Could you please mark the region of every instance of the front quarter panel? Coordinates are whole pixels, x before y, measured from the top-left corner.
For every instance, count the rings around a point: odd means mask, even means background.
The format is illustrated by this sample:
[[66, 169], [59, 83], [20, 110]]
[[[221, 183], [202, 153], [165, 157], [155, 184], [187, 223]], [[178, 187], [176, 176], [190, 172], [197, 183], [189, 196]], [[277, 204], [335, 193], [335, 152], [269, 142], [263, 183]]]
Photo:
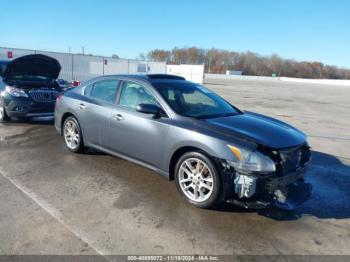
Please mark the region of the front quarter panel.
[[215, 133], [212, 133], [210, 130], [202, 129], [192, 121], [180, 121], [174, 120], [169, 130], [169, 135], [166, 143], [165, 154], [163, 165], [162, 169], [167, 172], [170, 172], [169, 168], [172, 157], [176, 151], [182, 148], [187, 147], [193, 147], [203, 151], [210, 156], [216, 158], [229, 160], [233, 161], [236, 160], [234, 155], [227, 146], [228, 144], [253, 150], [256, 146], [254, 143], [248, 142], [237, 138], [221, 136]]

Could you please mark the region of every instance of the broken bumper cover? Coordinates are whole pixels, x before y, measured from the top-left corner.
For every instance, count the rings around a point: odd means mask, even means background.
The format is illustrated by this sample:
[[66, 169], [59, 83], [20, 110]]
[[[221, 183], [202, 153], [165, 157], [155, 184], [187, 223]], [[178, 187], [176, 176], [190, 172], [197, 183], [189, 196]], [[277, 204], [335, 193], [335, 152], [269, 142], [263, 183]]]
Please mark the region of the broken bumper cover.
[[270, 176], [265, 178], [264, 181], [265, 185], [264, 186], [267, 191], [272, 192], [281, 188], [287, 187], [289, 185], [301, 179], [303, 179], [305, 172], [305, 168], [301, 169], [297, 171], [286, 175], [280, 176]]
[[312, 189], [312, 185], [309, 183], [299, 181], [289, 185], [285, 194], [285, 197], [283, 196], [284, 201], [279, 201], [278, 199], [272, 204], [275, 206], [282, 209], [292, 210], [296, 208], [299, 205], [303, 203], [308, 200], [311, 196]]
[[309, 199], [311, 195], [312, 189], [312, 184], [305, 182], [296, 182], [288, 186], [286, 196], [284, 202], [281, 202], [277, 199], [267, 200], [263, 198], [255, 197], [251, 199], [237, 199], [235, 198], [227, 200], [227, 202], [243, 208], [252, 209], [261, 209], [277, 207], [278, 208], [288, 210], [292, 210]]
[[[262, 176], [256, 177], [256, 191], [254, 188], [254, 194], [250, 197], [237, 197], [237, 191], [234, 193], [235, 197], [227, 199], [227, 202], [246, 208], [256, 209], [272, 207], [276, 207], [290, 210], [295, 208], [309, 199], [312, 191], [312, 185], [304, 181], [304, 175], [306, 168], [302, 168], [295, 172], [282, 176], [271, 175], [269, 176]], [[237, 186], [234, 182], [233, 186]]]

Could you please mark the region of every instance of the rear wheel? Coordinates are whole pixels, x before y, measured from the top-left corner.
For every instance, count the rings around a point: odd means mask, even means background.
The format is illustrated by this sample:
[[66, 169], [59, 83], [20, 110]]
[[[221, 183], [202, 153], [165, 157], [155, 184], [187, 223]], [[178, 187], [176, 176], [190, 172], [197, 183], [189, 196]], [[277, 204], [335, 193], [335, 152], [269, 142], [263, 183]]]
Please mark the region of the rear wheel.
[[67, 148], [71, 151], [75, 153], [81, 153], [85, 151], [85, 150], [82, 133], [81, 130], [79, 123], [75, 117], [71, 116], [66, 119], [63, 125], [63, 134]]
[[2, 101], [4, 100], [0, 98], [0, 122], [6, 122], [10, 120], [10, 118], [7, 114], [4, 101]]
[[184, 154], [178, 161], [175, 168], [175, 177], [177, 189], [185, 198], [190, 203], [201, 208], [209, 208], [214, 206], [219, 200], [221, 193], [221, 180], [218, 172], [212, 160], [203, 154], [198, 152], [190, 152]]

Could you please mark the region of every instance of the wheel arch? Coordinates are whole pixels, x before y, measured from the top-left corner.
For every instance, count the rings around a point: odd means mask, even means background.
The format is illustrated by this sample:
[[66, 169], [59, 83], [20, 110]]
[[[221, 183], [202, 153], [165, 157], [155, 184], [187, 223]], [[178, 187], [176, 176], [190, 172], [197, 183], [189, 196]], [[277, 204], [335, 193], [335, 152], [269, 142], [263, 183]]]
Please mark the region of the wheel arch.
[[191, 152], [198, 152], [203, 154], [212, 160], [215, 165], [217, 166], [217, 162], [213, 156], [204, 150], [198, 147], [194, 146], [184, 146], [179, 148], [173, 153], [169, 162], [169, 180], [173, 181], [175, 177], [175, 173], [174, 171], [176, 164], [180, 157], [186, 153]]
[[83, 127], [81, 122], [79, 118], [75, 113], [71, 111], [66, 111], [68, 112], [65, 112], [62, 116], [60, 124], [61, 130], [61, 135], [63, 135], [63, 126], [66, 119], [71, 116], [75, 118], [77, 120], [81, 130], [83, 136], [85, 139], [84, 132], [85, 134], [84, 129], [84, 127]]
[[72, 116], [76, 119], [78, 120], [76, 116], [72, 113], [71, 112], [67, 112], [63, 114], [61, 120], [60, 126], [61, 130], [61, 135], [63, 135], [63, 126], [65, 121], [68, 117]]

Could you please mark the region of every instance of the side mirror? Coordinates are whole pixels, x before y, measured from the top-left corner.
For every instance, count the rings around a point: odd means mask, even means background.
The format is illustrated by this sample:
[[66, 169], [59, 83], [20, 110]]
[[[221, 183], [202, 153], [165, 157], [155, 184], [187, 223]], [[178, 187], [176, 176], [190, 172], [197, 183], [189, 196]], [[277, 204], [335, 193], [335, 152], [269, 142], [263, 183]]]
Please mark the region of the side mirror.
[[151, 114], [155, 116], [155, 117], [159, 117], [164, 114], [164, 112], [159, 106], [151, 104], [138, 104], [136, 108], [137, 112], [143, 113], [146, 114]]

